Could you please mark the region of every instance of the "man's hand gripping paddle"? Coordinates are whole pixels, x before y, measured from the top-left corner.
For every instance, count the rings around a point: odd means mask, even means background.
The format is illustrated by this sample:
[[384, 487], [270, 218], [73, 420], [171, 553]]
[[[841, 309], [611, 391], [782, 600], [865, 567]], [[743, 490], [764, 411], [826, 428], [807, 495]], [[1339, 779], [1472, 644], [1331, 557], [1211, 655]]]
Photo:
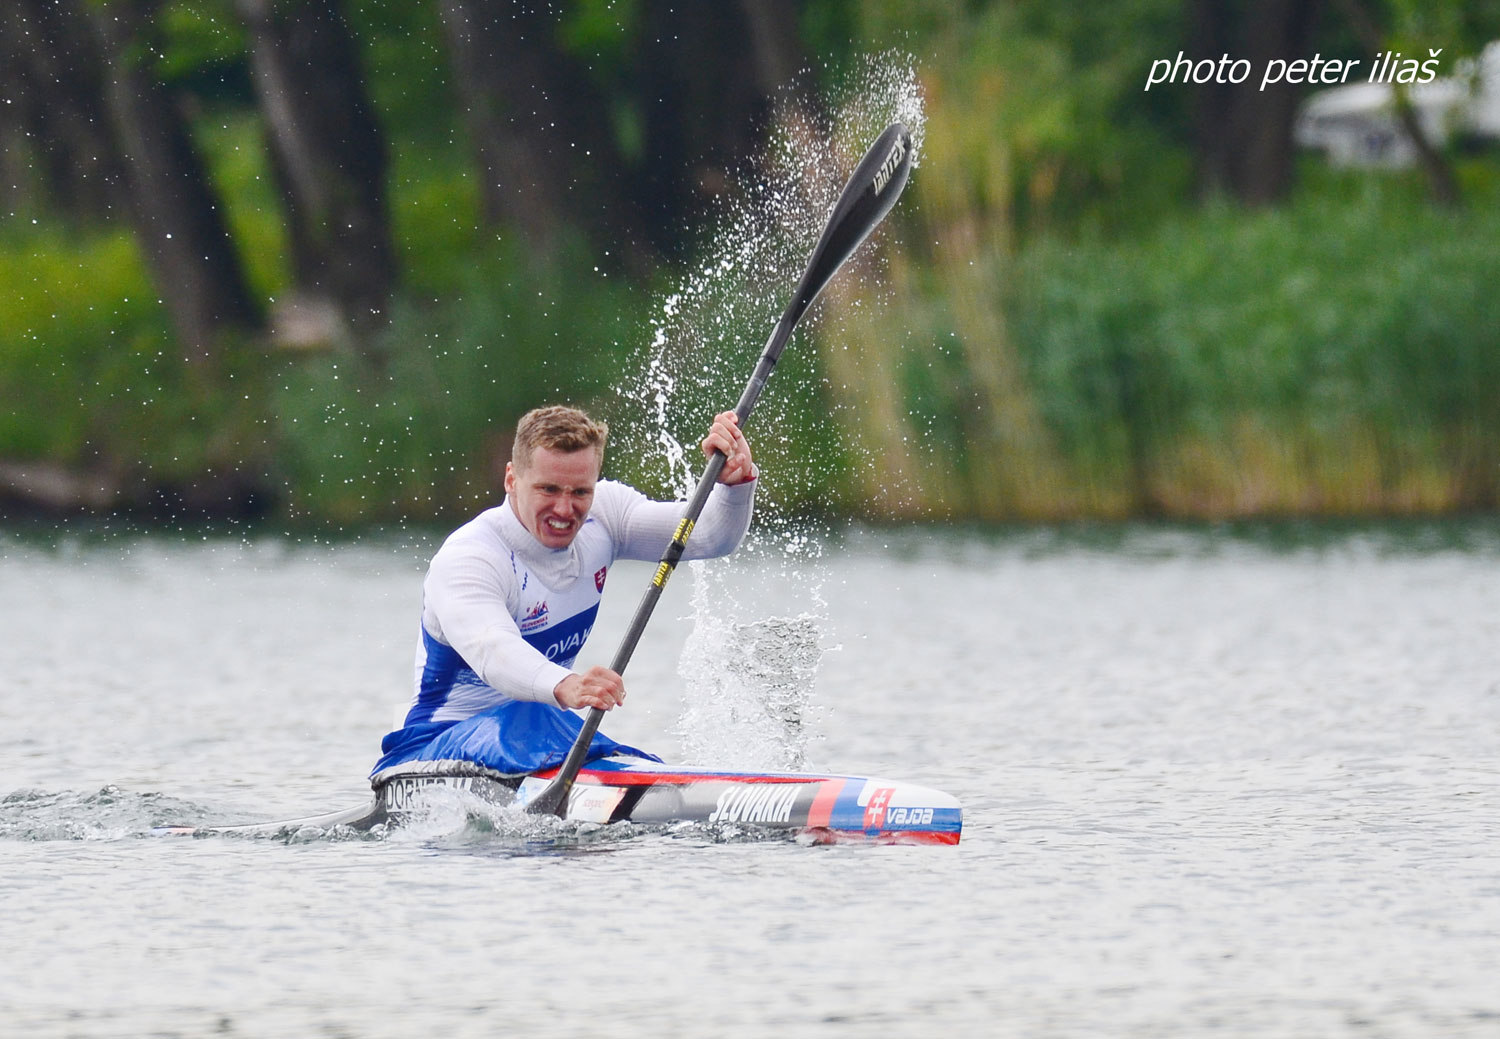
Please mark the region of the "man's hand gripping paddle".
[[[909, 129], [897, 121], [884, 130], [858, 164], [832, 210], [794, 294], [775, 327], [735, 409], [742, 430], [798, 321], [848, 258], [892, 208], [909, 178], [913, 159]], [[707, 463], [673, 537], [641, 601], [610, 667], [622, 676], [668, 580], [683, 555], [689, 536], [727, 459], [717, 450]], [[566, 817], [569, 795], [605, 712], [591, 707], [575, 741], [553, 782], [525, 804], [528, 812]]]

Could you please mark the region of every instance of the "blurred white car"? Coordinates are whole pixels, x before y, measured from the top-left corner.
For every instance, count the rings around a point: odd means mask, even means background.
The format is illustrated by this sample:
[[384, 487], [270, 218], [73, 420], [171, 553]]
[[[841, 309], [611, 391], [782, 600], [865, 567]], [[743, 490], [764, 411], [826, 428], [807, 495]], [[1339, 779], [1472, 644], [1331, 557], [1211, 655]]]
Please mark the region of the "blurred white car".
[[[1366, 83], [1338, 87], [1311, 94], [1299, 109], [1293, 137], [1303, 147], [1323, 150], [1333, 165], [1399, 168], [1415, 164], [1418, 151], [1396, 117], [1393, 86], [1385, 83]], [[1457, 133], [1500, 140], [1500, 41], [1489, 43], [1478, 58], [1458, 62], [1455, 75], [1406, 87], [1424, 137], [1437, 146], [1445, 145]]]

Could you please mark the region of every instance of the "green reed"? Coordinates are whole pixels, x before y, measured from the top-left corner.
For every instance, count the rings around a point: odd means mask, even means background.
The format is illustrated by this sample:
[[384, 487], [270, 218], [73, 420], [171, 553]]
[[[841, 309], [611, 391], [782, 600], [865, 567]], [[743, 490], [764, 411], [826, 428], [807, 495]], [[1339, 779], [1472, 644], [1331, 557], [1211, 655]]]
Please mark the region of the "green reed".
[[1175, 217], [1139, 239], [1109, 242], [1043, 237], [1009, 251], [993, 236], [975, 236], [955, 260], [938, 256], [902, 277], [900, 308], [911, 329], [898, 359], [881, 375], [903, 398], [894, 439], [911, 441], [906, 460], [883, 467], [923, 474], [898, 508], [867, 496], [865, 508], [886, 515], [954, 515], [993, 520], [1143, 515], [1222, 517], [1253, 515], [1419, 513], [1492, 508], [1500, 501], [1500, 298], [1492, 286], [1500, 263], [1500, 215], [1488, 204], [1453, 213], [1430, 207], [1401, 181], [1326, 178], [1283, 209], [1253, 211], [1217, 205]]

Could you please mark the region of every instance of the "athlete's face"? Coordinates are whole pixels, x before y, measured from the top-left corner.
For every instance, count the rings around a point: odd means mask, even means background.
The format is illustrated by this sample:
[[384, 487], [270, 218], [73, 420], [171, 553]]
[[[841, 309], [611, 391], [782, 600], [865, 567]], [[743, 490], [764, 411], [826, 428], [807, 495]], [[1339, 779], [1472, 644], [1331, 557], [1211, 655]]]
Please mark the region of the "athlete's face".
[[514, 462], [507, 463], [504, 486], [516, 516], [529, 532], [545, 547], [559, 549], [569, 546], [581, 528], [590, 510], [601, 465], [601, 452], [591, 448], [570, 452], [562, 452], [538, 446], [524, 468], [518, 468]]

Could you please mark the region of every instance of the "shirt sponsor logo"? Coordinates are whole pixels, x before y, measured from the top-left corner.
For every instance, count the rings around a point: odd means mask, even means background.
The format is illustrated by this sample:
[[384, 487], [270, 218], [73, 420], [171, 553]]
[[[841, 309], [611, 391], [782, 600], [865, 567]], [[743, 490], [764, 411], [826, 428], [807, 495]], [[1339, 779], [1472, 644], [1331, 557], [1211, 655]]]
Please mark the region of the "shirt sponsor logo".
[[523, 634], [544, 627], [548, 624], [549, 619], [547, 602], [543, 599], [519, 619], [519, 629]]
[[875, 790], [867, 803], [864, 818], [864, 829], [869, 830], [881, 828], [885, 823], [888, 805], [895, 788], [883, 787]]
[[709, 822], [780, 823], [790, 822], [792, 807], [806, 784], [760, 784], [734, 785], [720, 794], [715, 809], [709, 816]]
[[550, 660], [565, 659], [577, 654], [593, 629], [591, 625], [582, 630], [567, 636], [547, 646], [543, 651], [544, 655]]
[[597, 602], [593, 606], [575, 615], [558, 620], [535, 632], [527, 633], [523, 630], [523, 638], [535, 650], [554, 662], [567, 666], [582, 647], [592, 630], [598, 611]]
[[594, 575], [595, 582], [597, 591], [602, 592], [605, 585], [607, 574], [607, 566], [600, 568]]

